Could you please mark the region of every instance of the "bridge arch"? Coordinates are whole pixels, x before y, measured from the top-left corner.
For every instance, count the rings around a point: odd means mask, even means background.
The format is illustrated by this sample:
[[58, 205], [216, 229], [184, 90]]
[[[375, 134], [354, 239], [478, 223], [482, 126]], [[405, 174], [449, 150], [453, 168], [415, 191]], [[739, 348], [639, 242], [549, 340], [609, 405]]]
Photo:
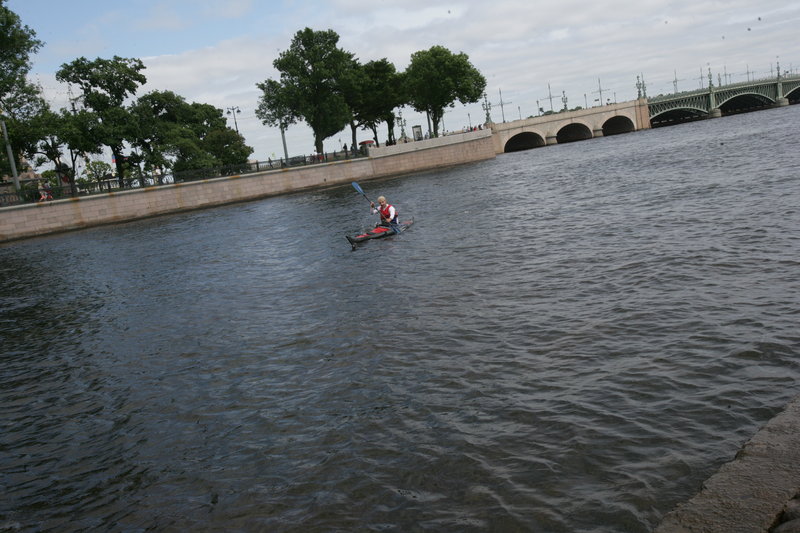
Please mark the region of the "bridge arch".
[[504, 150], [505, 153], [531, 149], [534, 148], [546, 146], [545, 140], [538, 134], [534, 132], [523, 132], [513, 136], [505, 143]]
[[755, 92], [749, 92], [735, 95], [723, 101], [718, 102], [718, 107], [724, 115], [731, 114], [765, 108], [774, 106], [775, 102], [773, 99]]
[[635, 126], [631, 119], [625, 116], [618, 115], [611, 118], [602, 125], [602, 131], [604, 136], [615, 135], [617, 134], [628, 133], [635, 131]]
[[800, 85], [785, 94], [785, 96], [791, 104], [795, 104], [800, 103]]
[[659, 127], [708, 118], [708, 113], [706, 110], [693, 107], [677, 107], [675, 108], [666, 110], [650, 117], [652, 127]]
[[557, 143], [561, 144], [566, 143], [590, 139], [592, 138], [592, 130], [584, 124], [577, 122], [568, 124], [563, 127], [557, 132], [556, 137]]

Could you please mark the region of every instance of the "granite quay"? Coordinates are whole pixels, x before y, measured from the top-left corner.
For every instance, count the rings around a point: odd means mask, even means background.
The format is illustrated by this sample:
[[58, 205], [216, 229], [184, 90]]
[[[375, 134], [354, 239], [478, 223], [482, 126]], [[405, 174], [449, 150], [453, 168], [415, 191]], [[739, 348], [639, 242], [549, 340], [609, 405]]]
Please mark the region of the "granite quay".
[[491, 130], [486, 129], [401, 145], [371, 149], [369, 157], [210, 179], [150, 187], [122, 190], [101, 195], [87, 196], [0, 208], [0, 242], [77, 229], [235, 203], [304, 190], [434, 169], [495, 158]]

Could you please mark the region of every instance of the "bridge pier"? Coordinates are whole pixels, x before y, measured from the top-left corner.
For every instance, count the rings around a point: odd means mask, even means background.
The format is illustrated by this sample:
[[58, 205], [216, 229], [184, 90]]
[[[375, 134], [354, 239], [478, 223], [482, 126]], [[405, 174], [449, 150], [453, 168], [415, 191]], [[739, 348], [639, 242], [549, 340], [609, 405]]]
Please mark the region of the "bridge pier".
[[708, 118], [720, 118], [722, 115], [721, 109], [717, 108], [712, 108], [709, 113]]
[[592, 132], [593, 138], [603, 137], [604, 135], [602, 128], [598, 128], [593, 130]]
[[557, 144], [557, 136], [555, 135], [547, 135], [546, 138], [546, 145], [553, 145]]
[[778, 107], [788, 106], [789, 102], [788, 98], [784, 97], [782, 97], [777, 99], [775, 104], [777, 108]]

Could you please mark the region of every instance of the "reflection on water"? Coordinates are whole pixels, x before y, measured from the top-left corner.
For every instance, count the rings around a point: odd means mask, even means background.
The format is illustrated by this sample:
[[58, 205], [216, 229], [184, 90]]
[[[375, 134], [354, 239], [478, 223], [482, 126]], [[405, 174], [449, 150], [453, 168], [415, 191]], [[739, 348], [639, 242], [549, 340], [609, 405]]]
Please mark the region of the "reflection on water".
[[676, 503], [685, 500], [795, 393], [800, 373], [798, 358], [800, 159], [790, 140], [799, 111], [795, 107], [510, 154], [481, 164], [362, 184], [372, 195], [383, 194], [418, 222], [403, 235], [366, 243], [353, 253], [344, 236], [372, 224], [365, 201], [348, 186], [14, 243], [0, 247], [1, 341], [0, 528], [25, 531], [153, 530], [649, 531]]

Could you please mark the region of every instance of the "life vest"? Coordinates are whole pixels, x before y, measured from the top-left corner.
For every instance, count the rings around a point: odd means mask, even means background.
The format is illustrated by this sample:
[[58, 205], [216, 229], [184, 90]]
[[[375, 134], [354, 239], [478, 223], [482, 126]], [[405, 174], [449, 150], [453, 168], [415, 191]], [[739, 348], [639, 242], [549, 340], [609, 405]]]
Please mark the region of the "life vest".
[[393, 219], [390, 219], [390, 209], [392, 205], [387, 203], [384, 208], [379, 207], [378, 210], [380, 214], [382, 219], [387, 220], [391, 222], [396, 222], [398, 215], [397, 209], [395, 209], [395, 215]]

